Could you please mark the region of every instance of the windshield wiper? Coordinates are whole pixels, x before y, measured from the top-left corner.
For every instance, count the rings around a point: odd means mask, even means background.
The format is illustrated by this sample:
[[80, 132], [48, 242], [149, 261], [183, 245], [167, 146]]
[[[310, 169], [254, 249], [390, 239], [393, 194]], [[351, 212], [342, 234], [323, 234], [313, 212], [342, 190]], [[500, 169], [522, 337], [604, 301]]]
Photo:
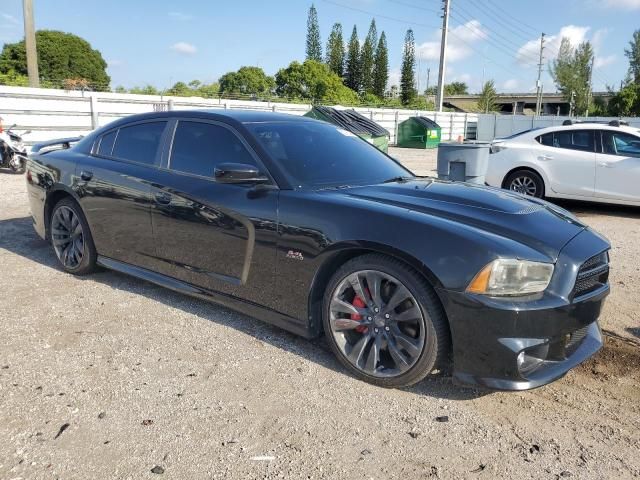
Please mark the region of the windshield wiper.
[[386, 180], [381, 183], [386, 183], [405, 182], [413, 179], [416, 177], [402, 176], [397, 176]]

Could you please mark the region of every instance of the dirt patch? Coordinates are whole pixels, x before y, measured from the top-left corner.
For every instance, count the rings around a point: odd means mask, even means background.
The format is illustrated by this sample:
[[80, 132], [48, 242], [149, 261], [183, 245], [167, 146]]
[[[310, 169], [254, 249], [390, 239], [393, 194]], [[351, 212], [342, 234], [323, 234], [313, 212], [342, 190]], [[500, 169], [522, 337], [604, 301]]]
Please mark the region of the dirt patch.
[[599, 378], [618, 377], [623, 377], [640, 382], [640, 343], [627, 339], [605, 334], [605, 340], [604, 347], [594, 356], [582, 364], [577, 370], [581, 373]]

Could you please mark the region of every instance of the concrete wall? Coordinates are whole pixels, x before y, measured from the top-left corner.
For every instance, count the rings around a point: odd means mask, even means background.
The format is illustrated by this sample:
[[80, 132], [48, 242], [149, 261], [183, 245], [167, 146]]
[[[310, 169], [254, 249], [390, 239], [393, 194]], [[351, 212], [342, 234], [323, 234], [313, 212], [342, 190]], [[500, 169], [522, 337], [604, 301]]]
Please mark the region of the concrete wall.
[[[560, 125], [567, 119], [578, 120], [587, 120], [584, 118], [576, 118], [560, 116], [546, 116], [540, 117], [517, 115], [508, 115], [478, 114], [477, 140], [490, 141], [494, 139], [507, 136], [534, 128], [543, 127], [548, 127]], [[588, 117], [589, 121], [601, 121], [622, 120], [626, 121], [632, 126], [640, 127], [640, 118], [626, 118], [620, 119], [616, 117]]]
[[[27, 144], [62, 137], [85, 135], [93, 129], [128, 115], [145, 112], [167, 110], [170, 101], [174, 109], [245, 109], [274, 111], [296, 115], [302, 115], [310, 109], [312, 105], [240, 100], [212, 99], [123, 94], [104, 92], [82, 92], [34, 88], [0, 86], [0, 112], [5, 128], [16, 123], [15, 131], [33, 130], [24, 139]], [[379, 124], [390, 132], [390, 142], [394, 144], [398, 123], [414, 115], [421, 115], [432, 119], [441, 125], [443, 141], [456, 140], [460, 137], [474, 136], [478, 116], [474, 114], [404, 110], [381, 108], [358, 107], [354, 109]]]

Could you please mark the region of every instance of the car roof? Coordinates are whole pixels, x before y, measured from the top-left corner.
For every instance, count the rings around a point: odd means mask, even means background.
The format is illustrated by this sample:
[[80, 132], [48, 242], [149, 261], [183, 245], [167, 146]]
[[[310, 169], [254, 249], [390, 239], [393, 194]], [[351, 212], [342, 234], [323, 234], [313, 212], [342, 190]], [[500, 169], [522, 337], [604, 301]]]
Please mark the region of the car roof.
[[317, 120], [307, 117], [270, 111], [258, 110], [246, 110], [224, 109], [202, 109], [174, 110], [159, 112], [150, 112], [128, 116], [111, 123], [108, 126], [117, 126], [126, 123], [151, 119], [171, 117], [196, 118], [226, 119], [241, 123], [273, 122], [290, 121], [304, 121], [313, 122]]
[[533, 138], [551, 132], [581, 130], [603, 130], [621, 132], [619, 131], [630, 133], [636, 135], [640, 135], [640, 130], [636, 127], [623, 125], [619, 126], [614, 126], [606, 124], [585, 122], [568, 125], [554, 125], [546, 127], [538, 127], [517, 133], [511, 135], [507, 137], [496, 138], [495, 141], [503, 141], [516, 140], [519, 138]]

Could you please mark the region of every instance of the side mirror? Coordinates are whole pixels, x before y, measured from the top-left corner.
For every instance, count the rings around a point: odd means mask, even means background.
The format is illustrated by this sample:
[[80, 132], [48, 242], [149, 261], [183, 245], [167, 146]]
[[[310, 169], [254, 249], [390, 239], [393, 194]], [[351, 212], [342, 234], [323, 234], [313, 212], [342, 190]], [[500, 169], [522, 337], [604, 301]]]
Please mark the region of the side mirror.
[[269, 181], [268, 177], [260, 172], [255, 166], [247, 164], [231, 163], [222, 163], [215, 167], [214, 174], [215, 180], [220, 183], [233, 184], [254, 184], [265, 183]]

